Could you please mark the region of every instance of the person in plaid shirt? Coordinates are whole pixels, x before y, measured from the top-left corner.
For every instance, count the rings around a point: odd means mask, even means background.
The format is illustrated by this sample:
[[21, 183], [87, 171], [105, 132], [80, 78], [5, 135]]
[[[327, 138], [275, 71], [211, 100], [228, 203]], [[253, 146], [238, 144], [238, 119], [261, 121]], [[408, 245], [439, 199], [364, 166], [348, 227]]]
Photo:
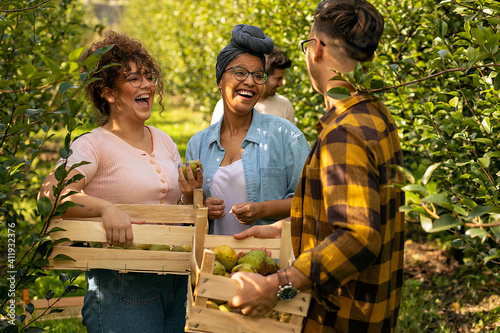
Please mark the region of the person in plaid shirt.
[[[372, 60], [384, 27], [383, 16], [366, 0], [323, 0], [317, 7], [309, 38], [301, 43], [313, 89], [323, 95], [328, 112], [315, 124], [318, 136], [306, 161], [293, 200], [291, 214], [292, 244], [296, 258], [291, 267], [265, 277], [247, 273], [237, 273], [231, 277], [240, 283], [239, 291], [230, 302], [231, 306], [242, 308], [242, 313], [258, 317], [267, 313], [280, 298], [294, 297], [282, 292], [289, 283], [299, 290], [312, 289], [313, 297], [303, 328], [303, 332], [395, 332], [403, 283], [404, 215], [397, 210], [404, 202], [404, 193], [394, 185], [402, 182], [402, 176], [394, 170], [393, 165], [404, 165], [396, 126], [390, 113], [380, 100], [365, 92], [356, 92], [347, 82], [330, 79], [336, 75], [331, 69], [343, 72], [353, 71], [356, 64]], [[254, 227], [233, 237], [240, 239], [251, 236], [263, 238], [279, 236], [282, 221], [271, 225]], [[341, 86], [348, 88], [352, 97], [338, 101], [327, 94], [330, 89]]]

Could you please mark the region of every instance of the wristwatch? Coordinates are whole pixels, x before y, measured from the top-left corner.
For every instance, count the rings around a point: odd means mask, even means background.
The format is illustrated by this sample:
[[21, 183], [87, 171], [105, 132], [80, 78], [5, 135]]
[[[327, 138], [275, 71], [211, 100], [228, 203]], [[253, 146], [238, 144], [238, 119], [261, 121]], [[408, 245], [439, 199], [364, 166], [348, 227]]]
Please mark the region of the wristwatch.
[[279, 284], [279, 291], [278, 289], [277, 295], [281, 300], [285, 300], [288, 301], [292, 299], [298, 294], [298, 290], [294, 287], [292, 286], [291, 282], [288, 281], [286, 270], [279, 270], [277, 273]]

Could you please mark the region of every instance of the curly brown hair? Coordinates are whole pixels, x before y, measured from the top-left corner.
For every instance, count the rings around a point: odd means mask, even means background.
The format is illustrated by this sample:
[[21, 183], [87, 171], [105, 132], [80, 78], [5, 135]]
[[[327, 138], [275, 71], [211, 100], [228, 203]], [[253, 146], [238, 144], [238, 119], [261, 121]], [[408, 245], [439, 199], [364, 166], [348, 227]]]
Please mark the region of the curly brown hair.
[[[164, 85], [161, 75], [161, 70], [157, 62], [141, 43], [137, 40], [116, 32], [112, 31], [106, 34], [102, 40], [94, 42], [82, 55], [80, 60], [83, 61], [89, 57], [98, 49], [105, 47], [109, 45], [113, 45], [111, 49], [102, 55], [95, 71], [90, 75], [98, 79], [85, 86], [85, 90], [86, 96], [89, 101], [100, 113], [103, 118], [99, 121], [99, 125], [103, 125], [109, 120], [110, 112], [110, 108], [109, 104], [102, 94], [104, 88], [108, 87], [116, 91], [116, 85], [123, 70], [130, 71], [129, 61], [136, 62], [138, 70], [153, 73], [159, 77], [159, 81], [156, 90], [158, 95], [158, 99], [161, 109], [160, 113], [164, 111], [164, 107], [162, 101], [165, 96], [163, 91]], [[79, 70], [83, 73], [88, 71], [85, 66]], [[118, 63], [122, 66], [107, 66], [114, 63]]]

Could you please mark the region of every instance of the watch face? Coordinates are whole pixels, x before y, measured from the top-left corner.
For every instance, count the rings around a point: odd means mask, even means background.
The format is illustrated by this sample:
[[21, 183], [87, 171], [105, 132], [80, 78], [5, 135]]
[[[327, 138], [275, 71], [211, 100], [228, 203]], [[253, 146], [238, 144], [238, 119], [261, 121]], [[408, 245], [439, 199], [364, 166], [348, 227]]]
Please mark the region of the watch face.
[[288, 285], [282, 287], [279, 294], [279, 297], [284, 300], [290, 300], [294, 298], [297, 294], [298, 293], [297, 289], [292, 286]]

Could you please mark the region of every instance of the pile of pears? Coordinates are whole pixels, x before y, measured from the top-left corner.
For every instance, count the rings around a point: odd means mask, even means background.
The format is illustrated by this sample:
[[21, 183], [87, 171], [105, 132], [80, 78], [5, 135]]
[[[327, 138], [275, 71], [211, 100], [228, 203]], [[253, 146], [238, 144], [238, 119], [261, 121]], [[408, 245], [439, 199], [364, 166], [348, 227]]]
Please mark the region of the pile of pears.
[[[212, 249], [216, 256], [213, 269], [213, 274], [229, 277], [232, 273], [243, 272], [257, 273], [266, 276], [277, 272], [279, 268], [277, 262], [272, 258], [262, 249], [254, 249], [248, 252], [240, 252], [238, 255], [233, 248], [227, 245], [218, 245]], [[207, 300], [207, 308], [218, 309], [225, 312], [238, 312], [239, 310], [230, 307], [227, 302], [214, 299]], [[273, 310], [264, 317], [288, 323], [291, 315], [286, 313]]]
[[278, 269], [278, 265], [274, 259], [267, 255], [265, 251], [261, 249], [255, 249], [248, 252], [242, 252], [237, 255], [233, 248], [227, 245], [218, 245], [212, 249], [216, 256], [213, 273], [215, 275], [229, 276], [231, 273], [240, 272], [245, 272], [258, 273], [265, 276], [271, 274], [276, 273]]

